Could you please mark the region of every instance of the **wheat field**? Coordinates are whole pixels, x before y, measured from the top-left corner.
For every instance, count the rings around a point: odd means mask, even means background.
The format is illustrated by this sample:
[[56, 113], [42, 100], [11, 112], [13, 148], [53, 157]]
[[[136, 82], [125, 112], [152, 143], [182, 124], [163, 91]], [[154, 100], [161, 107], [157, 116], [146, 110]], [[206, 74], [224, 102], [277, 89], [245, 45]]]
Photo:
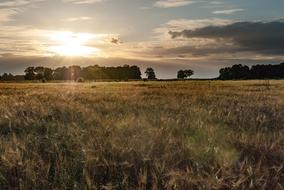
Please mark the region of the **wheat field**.
[[136, 82], [48, 83], [24, 83], [20, 84], [0, 83], [0, 189], [140, 189], [168, 189], [284, 189], [284, 81], [256, 81], [216, 81]]

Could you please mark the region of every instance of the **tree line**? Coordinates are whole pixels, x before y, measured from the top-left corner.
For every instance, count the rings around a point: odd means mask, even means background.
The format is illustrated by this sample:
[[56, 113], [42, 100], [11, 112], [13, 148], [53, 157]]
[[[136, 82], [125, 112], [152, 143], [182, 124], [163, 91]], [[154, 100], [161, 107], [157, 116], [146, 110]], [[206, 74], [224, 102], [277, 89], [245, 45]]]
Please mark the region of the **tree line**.
[[[36, 67], [29, 67], [24, 70], [25, 75], [18, 75], [14, 76], [10, 73], [5, 73], [0, 76], [0, 80], [8, 81], [11, 80], [40, 80], [44, 81], [59, 80], [70, 80], [74, 81], [83, 80], [138, 80], [142, 79], [141, 75], [142, 75], [139, 67], [134, 65], [132, 66], [127, 65], [114, 67], [107, 67], [95, 65], [84, 67], [75, 65], [68, 67], [59, 67], [54, 69], [40, 66]], [[231, 67], [220, 68], [219, 72], [220, 76], [216, 79], [226, 80], [243, 79], [243, 80], [250, 79], [284, 79], [284, 63], [276, 65], [253, 65], [251, 68], [245, 65], [239, 64], [234, 65]], [[188, 79], [194, 74], [194, 70], [188, 69], [186, 70], [179, 70], [177, 73], [177, 79]], [[150, 67], [148, 67], [145, 72], [147, 79], [152, 80], [157, 79], [154, 69]]]
[[29, 67], [25, 69], [25, 80], [71, 80], [75, 81], [80, 80], [84, 80], [84, 79], [88, 80], [111, 79], [116, 80], [141, 79], [141, 72], [139, 67], [135, 66], [131, 66], [127, 65], [115, 67], [103, 67], [96, 65], [89, 66], [85, 67], [75, 66], [65, 67], [65, 66], [54, 69], [49, 68], [45, 67]]
[[[74, 81], [83, 80], [138, 80], [142, 79], [141, 74], [140, 68], [137, 66], [131, 66], [127, 65], [115, 67], [104, 67], [96, 65], [88, 66], [83, 68], [79, 66], [76, 65], [68, 67], [60, 67], [53, 69], [46, 67], [29, 67], [25, 69], [25, 80], [41, 80], [45, 81], [56, 80], [72, 80]], [[194, 74], [193, 70], [187, 69], [189, 70], [182, 70], [178, 71], [177, 76], [178, 79], [185, 79], [189, 78]], [[154, 69], [150, 67], [148, 67], [145, 72], [146, 76], [148, 80], [153, 80], [157, 79]]]
[[13, 80], [14, 80], [15, 76], [14, 76], [10, 73], [4, 73], [4, 74], [0, 76], [0, 80], [8, 81]]
[[225, 80], [244, 79], [283, 79], [284, 77], [284, 63], [280, 63], [282, 64], [272, 65], [253, 65], [250, 69], [248, 66], [240, 64], [233, 65], [232, 67], [228, 67], [220, 69], [219, 74], [220, 72], [218, 79]]

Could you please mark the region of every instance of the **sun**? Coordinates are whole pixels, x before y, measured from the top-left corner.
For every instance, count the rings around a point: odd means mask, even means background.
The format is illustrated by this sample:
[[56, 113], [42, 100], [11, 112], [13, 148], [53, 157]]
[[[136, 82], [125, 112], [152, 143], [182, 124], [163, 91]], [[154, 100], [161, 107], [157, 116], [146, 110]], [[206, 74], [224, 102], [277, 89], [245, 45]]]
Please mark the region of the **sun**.
[[49, 47], [49, 51], [50, 51], [59, 55], [66, 56], [84, 56], [97, 55], [100, 51], [100, 49], [92, 47], [85, 45], [87, 43], [95, 36], [87, 33], [83, 33], [63, 32], [55, 32], [50, 35], [50, 39], [56, 43], [56, 45], [52, 46]]

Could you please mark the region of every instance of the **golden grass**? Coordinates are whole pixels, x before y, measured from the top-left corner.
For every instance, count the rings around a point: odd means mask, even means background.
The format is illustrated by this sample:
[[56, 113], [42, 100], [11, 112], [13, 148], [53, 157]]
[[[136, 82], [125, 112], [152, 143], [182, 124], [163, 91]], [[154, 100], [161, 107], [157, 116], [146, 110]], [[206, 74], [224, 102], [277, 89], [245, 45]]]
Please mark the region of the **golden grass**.
[[284, 81], [206, 81], [182, 81], [180, 82], [149, 82], [60, 84], [0, 84], [0, 189], [190, 189], [284, 189], [284, 183], [284, 116]]

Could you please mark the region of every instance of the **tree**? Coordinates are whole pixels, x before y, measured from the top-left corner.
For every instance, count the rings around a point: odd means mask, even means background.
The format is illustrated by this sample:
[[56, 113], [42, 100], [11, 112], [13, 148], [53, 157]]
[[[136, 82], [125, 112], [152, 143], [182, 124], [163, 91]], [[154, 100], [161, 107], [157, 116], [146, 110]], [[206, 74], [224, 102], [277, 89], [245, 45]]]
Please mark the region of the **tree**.
[[149, 67], [149, 68], [146, 69], [145, 73], [147, 77], [147, 78], [151, 80], [152, 79], [156, 79], [156, 75], [155, 74], [154, 69]]
[[29, 67], [27, 68], [26, 68], [24, 72], [25, 72], [25, 80], [34, 80], [35, 78], [35, 76], [34, 67]]
[[225, 80], [252, 79], [279, 79], [284, 78], [284, 64], [282, 63], [283, 64], [273, 65], [253, 65], [250, 69], [248, 66], [239, 64], [237, 65], [233, 65], [232, 67], [228, 67], [220, 69], [219, 73], [220, 73], [219, 79]]
[[68, 80], [68, 68], [64, 67], [59, 67], [55, 69], [53, 73], [53, 79], [58, 80]]
[[14, 76], [10, 73], [8, 75], [8, 80], [14, 80]]
[[194, 71], [189, 69], [187, 70], [182, 70], [178, 71], [177, 75], [178, 79], [182, 79], [189, 78], [194, 74]]
[[130, 75], [130, 79], [141, 79], [141, 72], [139, 67], [137, 66], [131, 66], [130, 68], [131, 72]]
[[3, 79], [1, 80], [5, 80], [3, 81], [8, 80], [8, 76], [9, 77], [7, 73], [4, 73], [1, 78]]
[[44, 71], [44, 78], [47, 80], [53, 80], [53, 70], [50, 68], [45, 68]]
[[35, 78], [38, 80], [43, 80], [44, 78], [44, 74], [45, 68], [43, 67], [37, 67], [33, 69], [35, 70], [34, 71], [36, 75]]
[[14, 77], [11, 73], [7, 74], [9, 73], [4, 73], [0, 78], [1, 80], [5, 81], [9, 81], [14, 80]]
[[82, 77], [87, 80], [107, 79], [120, 80], [137, 79], [141, 79], [141, 74], [139, 66], [131, 66], [127, 65], [115, 67], [103, 67], [96, 65], [80, 68], [82, 67], [74, 65], [69, 67], [60, 67], [53, 70], [53, 69], [45, 67], [29, 67], [25, 69], [25, 74], [26, 72], [25, 79], [28, 80], [72, 80], [77, 81], [77, 79]]
[[190, 78], [194, 73], [194, 71], [189, 69], [188, 70], [184, 70], [184, 74], [186, 75], [186, 78]]
[[183, 79], [187, 77], [186, 76], [183, 70], [179, 70], [177, 74], [177, 78], [179, 79]]

